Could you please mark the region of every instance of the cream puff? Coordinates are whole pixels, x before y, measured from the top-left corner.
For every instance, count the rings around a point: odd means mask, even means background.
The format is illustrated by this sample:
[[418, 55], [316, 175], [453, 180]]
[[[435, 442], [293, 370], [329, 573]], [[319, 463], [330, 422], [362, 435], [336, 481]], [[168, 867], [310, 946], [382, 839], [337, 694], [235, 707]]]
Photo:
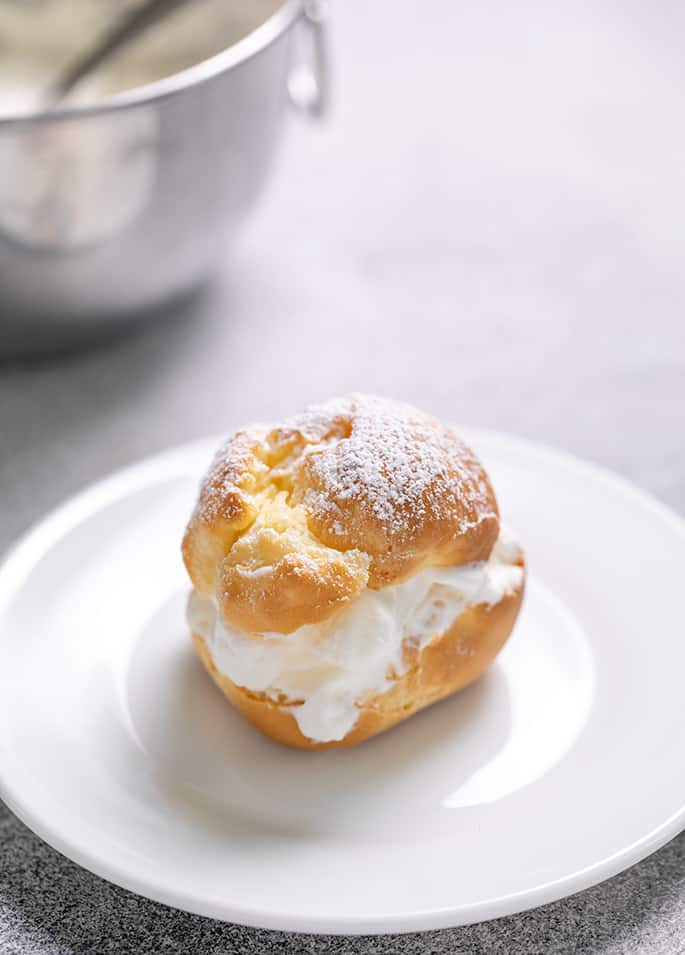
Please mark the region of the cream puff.
[[523, 597], [525, 570], [521, 548], [501, 530], [495, 495], [481, 463], [452, 429], [407, 405], [372, 396], [354, 395], [317, 405], [275, 427], [253, 426], [237, 432], [219, 449], [201, 485], [198, 501], [183, 538], [183, 558], [193, 586], [187, 617], [198, 656], [232, 704], [263, 733], [287, 745], [309, 749], [352, 745], [371, 737], [472, 682], [489, 666], [513, 628]]

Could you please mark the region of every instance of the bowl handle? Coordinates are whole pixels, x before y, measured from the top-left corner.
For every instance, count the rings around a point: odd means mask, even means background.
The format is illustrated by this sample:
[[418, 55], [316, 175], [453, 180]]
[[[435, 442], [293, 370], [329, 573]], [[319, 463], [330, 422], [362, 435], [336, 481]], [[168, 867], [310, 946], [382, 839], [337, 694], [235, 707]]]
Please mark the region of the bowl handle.
[[327, 0], [303, 0], [301, 22], [308, 37], [308, 43], [310, 50], [309, 63], [298, 64], [291, 69], [288, 79], [288, 92], [293, 105], [308, 116], [319, 119], [327, 112], [330, 98], [330, 77], [329, 48], [327, 30], [329, 9]]

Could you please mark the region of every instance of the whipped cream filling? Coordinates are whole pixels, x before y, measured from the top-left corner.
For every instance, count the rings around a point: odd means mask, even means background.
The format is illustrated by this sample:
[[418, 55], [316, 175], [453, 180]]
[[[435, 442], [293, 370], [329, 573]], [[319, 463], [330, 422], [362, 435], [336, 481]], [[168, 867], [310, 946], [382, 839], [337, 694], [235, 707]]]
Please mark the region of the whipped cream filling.
[[261, 692], [285, 705], [292, 701], [291, 711], [302, 733], [312, 741], [323, 742], [343, 739], [357, 722], [360, 704], [368, 697], [385, 692], [404, 671], [403, 648], [410, 641], [422, 649], [444, 633], [465, 609], [480, 604], [493, 605], [520, 586], [524, 570], [515, 562], [522, 556], [519, 546], [502, 531], [489, 560], [457, 567], [432, 567], [422, 570], [404, 583], [379, 590], [367, 590], [343, 610], [320, 624], [306, 625], [289, 634], [270, 633], [254, 634], [225, 626], [214, 601], [191, 592], [188, 607], [188, 625], [206, 641], [217, 669], [234, 683], [254, 692]]

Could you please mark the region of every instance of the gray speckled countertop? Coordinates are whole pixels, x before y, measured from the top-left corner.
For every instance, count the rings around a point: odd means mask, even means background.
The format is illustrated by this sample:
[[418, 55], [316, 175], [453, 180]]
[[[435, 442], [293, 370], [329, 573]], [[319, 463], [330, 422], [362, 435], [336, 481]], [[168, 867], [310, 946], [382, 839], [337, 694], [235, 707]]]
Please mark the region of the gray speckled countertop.
[[[685, 514], [685, 274], [683, 270], [685, 205], [682, 42], [685, 8], [675, 3], [462, 4], [347, 0], [336, 9], [337, 110], [320, 131], [293, 122], [272, 183], [242, 242], [214, 286], [170, 318], [97, 350], [46, 363], [0, 368], [0, 548], [71, 491], [140, 456], [224, 427], [227, 421], [278, 416], [309, 400], [355, 388], [391, 393], [468, 424], [522, 433], [613, 467]], [[183, 914], [143, 900], [91, 876], [48, 848], [5, 810], [0, 809], [0, 950], [6, 955], [129, 952], [139, 955], [293, 952], [428, 953], [685, 953], [685, 836], [603, 886], [531, 913], [465, 929], [392, 938], [343, 940], [258, 932]]]

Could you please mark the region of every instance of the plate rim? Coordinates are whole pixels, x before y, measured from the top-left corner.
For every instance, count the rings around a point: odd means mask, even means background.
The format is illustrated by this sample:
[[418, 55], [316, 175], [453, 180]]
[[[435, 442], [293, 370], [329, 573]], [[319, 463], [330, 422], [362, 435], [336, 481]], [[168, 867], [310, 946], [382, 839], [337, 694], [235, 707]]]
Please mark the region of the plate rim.
[[[474, 903], [396, 913], [355, 916], [301, 914], [202, 898], [137, 874], [123, 865], [110, 864], [98, 851], [86, 851], [60, 832], [58, 826], [34, 815], [8, 777], [0, 747], [0, 797], [11, 811], [43, 841], [81, 867], [128, 891], [179, 910], [255, 928], [295, 932], [346, 935], [373, 934], [395, 934], [461, 926], [519, 913], [571, 896], [611, 878], [653, 853], [685, 829], [685, 792], [682, 806], [645, 835], [605, 858], [555, 880], [505, 896]], [[1, 626], [4, 611], [27, 577], [36, 561], [65, 533], [86, 516], [134, 491], [178, 475], [184, 459], [195, 462], [206, 449], [208, 458], [224, 436], [215, 434], [168, 448], [116, 470], [80, 489], [29, 527], [0, 557], [0, 645], [3, 637]], [[489, 429], [458, 427], [469, 444], [497, 446], [508, 452], [545, 460], [611, 488], [647, 510], [682, 536], [685, 547], [685, 519], [649, 492], [607, 468], [556, 447], [524, 437]]]

